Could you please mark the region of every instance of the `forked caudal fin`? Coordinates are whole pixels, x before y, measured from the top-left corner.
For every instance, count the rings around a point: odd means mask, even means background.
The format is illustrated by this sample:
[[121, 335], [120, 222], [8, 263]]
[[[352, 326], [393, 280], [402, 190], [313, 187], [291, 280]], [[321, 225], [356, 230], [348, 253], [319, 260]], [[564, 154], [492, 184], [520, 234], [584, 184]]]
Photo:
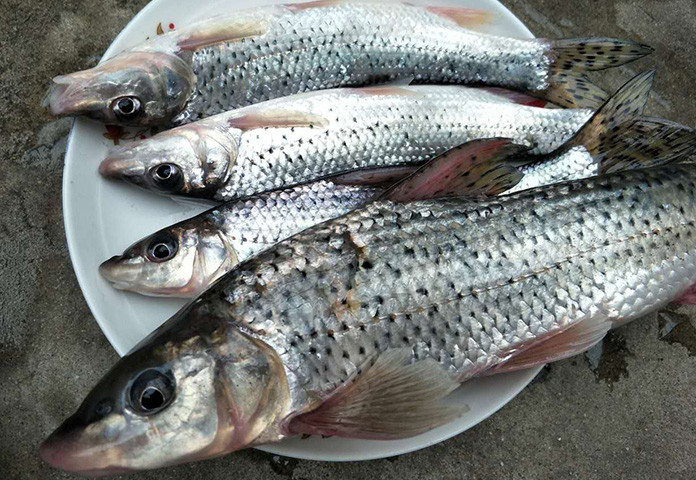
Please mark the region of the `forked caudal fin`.
[[680, 159], [693, 153], [696, 145], [696, 135], [692, 129], [666, 120], [641, 117], [646, 105], [654, 77], [654, 71], [647, 71], [635, 77], [618, 90], [616, 94], [601, 106], [589, 121], [564, 145], [555, 152], [551, 153], [549, 157], [557, 157], [572, 148], [582, 146], [590, 153], [602, 174], [623, 170], [663, 165]]
[[551, 64], [549, 71], [548, 88], [541, 93], [542, 97], [563, 107], [584, 107], [596, 109], [607, 99], [607, 94], [602, 89], [595, 85], [585, 77], [584, 73], [588, 71], [595, 71], [619, 66], [641, 58], [653, 52], [652, 48], [647, 45], [634, 42], [607, 38], [580, 38], [576, 39], [549, 40], [550, 49], [548, 54]]
[[444, 424], [468, 411], [467, 405], [446, 405], [441, 401], [459, 386], [459, 382], [432, 358], [409, 363], [412, 356], [411, 349], [401, 348], [384, 352], [361, 367], [353, 377], [335, 391], [313, 410], [290, 419], [286, 427], [288, 434], [311, 434], [370, 439], [393, 439], [410, 437]]

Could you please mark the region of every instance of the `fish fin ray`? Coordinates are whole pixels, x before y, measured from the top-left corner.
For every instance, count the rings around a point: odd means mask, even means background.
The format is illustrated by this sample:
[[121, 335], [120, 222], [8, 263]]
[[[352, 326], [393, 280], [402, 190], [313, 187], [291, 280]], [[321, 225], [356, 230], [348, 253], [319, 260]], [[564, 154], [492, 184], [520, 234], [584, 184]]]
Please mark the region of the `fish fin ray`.
[[446, 7], [430, 6], [424, 8], [429, 12], [452, 21], [459, 26], [465, 28], [475, 30], [492, 23], [495, 16], [494, 12], [482, 9], [454, 7]]
[[630, 169], [656, 167], [683, 160], [688, 157], [696, 154], [696, 131], [686, 126], [665, 120], [648, 118], [642, 118], [637, 121], [621, 136], [620, 141], [606, 147], [600, 163], [600, 173], [603, 174]]
[[200, 24], [200, 28], [196, 28], [191, 34], [178, 40], [177, 45], [183, 51], [194, 51], [206, 47], [223, 43], [240, 40], [244, 38], [257, 37], [265, 34], [268, 27], [264, 21], [252, 19], [230, 22], [229, 17], [223, 17], [218, 21], [212, 20]]
[[329, 120], [324, 117], [306, 112], [283, 110], [275, 110], [265, 109], [263, 110], [252, 110], [229, 119], [227, 124], [231, 127], [243, 130], [249, 130], [261, 128], [286, 128], [293, 127], [324, 128], [329, 125]]
[[522, 105], [531, 106], [542, 108], [546, 106], [547, 101], [521, 92], [498, 87], [477, 87], [496, 96], [504, 98], [509, 100], [513, 103]]
[[560, 331], [551, 333], [545, 338], [532, 340], [528, 348], [524, 346], [513, 353], [509, 353], [510, 359], [486, 371], [485, 375], [510, 372], [537, 366], [571, 357], [587, 350], [602, 340], [612, 326], [611, 318], [603, 315], [597, 315], [588, 319], [582, 320]]
[[396, 182], [414, 173], [418, 168], [418, 166], [397, 166], [393, 167], [389, 167], [357, 170], [344, 173], [329, 178], [333, 183], [343, 185], [374, 186], [391, 186]]
[[550, 46], [549, 55], [551, 62], [549, 73], [549, 87], [541, 94], [545, 98], [563, 107], [584, 107], [596, 109], [606, 100], [607, 94], [602, 89], [595, 85], [585, 77], [584, 72], [600, 70], [619, 66], [638, 59], [653, 52], [652, 48], [646, 45], [634, 42], [608, 38], [574, 38], [576, 39], [546, 40]]
[[450, 150], [428, 162], [411, 175], [392, 187], [384, 194], [385, 198], [392, 201], [401, 202], [456, 196], [472, 197], [497, 195], [515, 186], [521, 180], [522, 176], [518, 169], [507, 163], [508, 159], [528, 150], [528, 147], [514, 144], [511, 139], [497, 138], [493, 139], [475, 140]]
[[349, 380], [337, 389], [314, 410], [297, 415], [288, 421], [286, 428], [290, 434], [311, 434], [370, 439], [393, 439], [410, 437], [444, 424], [468, 411], [467, 405], [448, 405], [441, 401], [461, 384], [432, 358], [409, 363], [412, 356], [411, 348], [389, 350], [370, 360]]

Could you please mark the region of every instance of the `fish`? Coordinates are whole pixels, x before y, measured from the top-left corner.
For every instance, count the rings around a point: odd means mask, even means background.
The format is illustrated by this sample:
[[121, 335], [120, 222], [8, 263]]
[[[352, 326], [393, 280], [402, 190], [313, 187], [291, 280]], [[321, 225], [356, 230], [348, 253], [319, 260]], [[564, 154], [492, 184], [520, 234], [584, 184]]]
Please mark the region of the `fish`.
[[[488, 139], [473, 141], [449, 151], [423, 166], [405, 171], [396, 168], [394, 184], [385, 187], [337, 184], [327, 180], [231, 201], [145, 237], [100, 265], [99, 272], [114, 288], [152, 296], [193, 298], [238, 264], [279, 242], [309, 227], [340, 216], [379, 198], [404, 201], [460, 195], [473, 197], [501, 195], [568, 180], [579, 179], [618, 170], [662, 165], [681, 160], [696, 153], [696, 132], [688, 127], [667, 121], [639, 117], [647, 98], [643, 93], [637, 96], [630, 82], [598, 111], [573, 139], [543, 160], [523, 158], [527, 148], [508, 139]], [[458, 184], [448, 179], [462, 180]]]
[[110, 124], [132, 126], [177, 126], [237, 108], [297, 93], [347, 86], [357, 86], [409, 79], [419, 83], [483, 84], [521, 90], [566, 107], [597, 108], [606, 98], [606, 93], [587, 79], [584, 72], [616, 67], [642, 57], [654, 51], [649, 46], [636, 42], [606, 38], [548, 39], [521, 40], [484, 34], [476, 31], [491, 15], [480, 10], [445, 7], [425, 7], [387, 2], [320, 1], [240, 10], [199, 21], [189, 26], [159, 35], [114, 56], [93, 68], [54, 78], [44, 102], [53, 115], [83, 115]]
[[692, 299], [696, 277], [696, 165], [685, 163], [615, 173], [556, 184], [477, 202], [464, 198], [433, 199], [408, 202], [376, 201], [339, 218], [308, 229], [241, 263], [120, 359], [90, 393], [80, 407], [41, 445], [40, 456], [51, 465], [71, 472], [101, 474], [147, 469], [219, 456], [240, 449], [307, 433], [353, 438], [389, 439], [411, 437], [466, 414], [466, 405], [446, 403], [447, 396], [467, 379], [517, 370], [576, 355], [600, 341], [611, 327], [633, 320], [676, 299]]
[[133, 142], [111, 151], [98, 167], [101, 175], [108, 179], [123, 181], [156, 193], [200, 198], [222, 202], [320, 180], [357, 170], [372, 169], [379, 180], [379, 169], [419, 164], [470, 140], [481, 138], [509, 138], [533, 148], [532, 153], [550, 153], [566, 141], [594, 114], [590, 109], [547, 109], [525, 105], [529, 97], [501, 90], [489, 91], [458, 86], [408, 86], [404, 87], [369, 87], [362, 89], [340, 89], [306, 93], [271, 101], [222, 114], [160, 133], [147, 139]]

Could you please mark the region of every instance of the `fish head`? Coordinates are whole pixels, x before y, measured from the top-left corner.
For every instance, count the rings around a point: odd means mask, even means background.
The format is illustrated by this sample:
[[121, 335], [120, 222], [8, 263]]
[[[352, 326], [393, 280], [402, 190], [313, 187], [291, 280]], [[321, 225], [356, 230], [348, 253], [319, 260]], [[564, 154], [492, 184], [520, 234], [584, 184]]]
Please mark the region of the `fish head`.
[[106, 178], [124, 181], [155, 192], [173, 195], [181, 195], [199, 198], [216, 199], [215, 195], [226, 182], [237, 157], [239, 137], [233, 130], [202, 123], [192, 124], [165, 131], [147, 139], [137, 141], [111, 151], [100, 164], [99, 171]]
[[54, 467], [84, 475], [102, 476], [163, 467], [180, 463], [216, 457], [242, 448], [283, 438], [282, 421], [290, 410], [289, 390], [282, 363], [273, 349], [264, 343], [223, 322], [210, 326], [211, 311], [203, 311], [172, 329], [166, 324], [153, 334], [155, 338], [120, 360], [102, 379], [88, 395], [75, 414], [70, 417], [42, 443], [39, 453], [42, 459]]
[[109, 124], [131, 126], [144, 126], [168, 124], [182, 111], [193, 92], [195, 81], [195, 76], [188, 62], [179, 56], [160, 52], [136, 52], [122, 53], [91, 69], [55, 77], [44, 101], [54, 116], [83, 115]]
[[223, 231], [216, 224], [213, 213], [206, 213], [164, 229], [135, 243], [118, 256], [113, 257], [102, 264], [99, 269], [102, 276], [113, 284], [115, 288], [153, 296], [195, 297], [218, 278], [227, 272], [239, 262], [235, 249], [228, 241]]

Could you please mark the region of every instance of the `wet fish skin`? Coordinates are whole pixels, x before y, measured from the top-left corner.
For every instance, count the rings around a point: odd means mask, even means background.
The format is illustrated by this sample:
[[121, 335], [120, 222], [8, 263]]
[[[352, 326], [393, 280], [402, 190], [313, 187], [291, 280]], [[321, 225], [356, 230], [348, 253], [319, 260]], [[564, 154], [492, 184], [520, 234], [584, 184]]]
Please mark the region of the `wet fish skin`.
[[[472, 139], [500, 137], [511, 138], [517, 143], [534, 147], [533, 153], [548, 153], [561, 146], [591, 117], [593, 111], [585, 109], [546, 109], [521, 105], [498, 93], [456, 86], [411, 86], [385, 89], [340, 89], [297, 95], [226, 113], [161, 133], [149, 139], [132, 143], [109, 154], [99, 167], [104, 177], [122, 180], [156, 192], [226, 201], [267, 191], [315, 181], [355, 169], [377, 168], [420, 163]], [[157, 168], [164, 164], [176, 167], [178, 181], [165, 183], [157, 180]], [[254, 129], [247, 126], [250, 121], [257, 122]], [[297, 121], [305, 121], [305, 127], [297, 126]], [[243, 130], [233, 126], [244, 122]], [[275, 122], [291, 123], [284, 127]]]
[[[460, 27], [442, 8], [420, 7], [396, 3], [342, 2], [266, 7], [237, 11], [230, 15], [216, 17], [155, 37], [88, 70], [57, 77], [45, 100], [54, 115], [87, 115], [106, 122], [127, 125], [178, 125], [262, 101], [312, 90], [379, 83], [395, 79], [414, 78], [419, 82], [495, 85], [527, 91], [564, 106], [596, 108], [606, 97], [606, 93], [585, 79], [584, 71], [615, 67], [646, 55], [653, 51], [648, 46], [614, 39], [592, 38], [561, 40], [523, 40], [482, 34]], [[128, 100], [123, 109], [117, 108], [121, 99]]]
[[[316, 183], [268, 193], [227, 203], [209, 210], [197, 216], [161, 230], [135, 243], [120, 255], [112, 257], [100, 266], [100, 273], [116, 288], [154, 296], [195, 297], [218, 278], [242, 261], [307, 228], [344, 214], [363, 205], [383, 191], [378, 188], [342, 185], [321, 181]], [[171, 249], [171, 253], [163, 258], [152, 257], [156, 247]]]
[[[247, 445], [279, 439], [292, 430], [292, 414], [310, 411], [377, 355], [412, 347], [412, 361], [436, 361], [440, 370], [460, 382], [515, 360], [528, 346], [566, 327], [600, 321], [618, 323], [629, 321], [673, 300], [696, 281], [696, 166], [678, 165], [630, 171], [528, 191], [478, 204], [455, 199], [406, 203], [375, 202], [346, 216], [309, 229], [241, 264], [122, 359], [89, 396], [80, 411], [42, 446], [42, 455], [51, 464], [72, 470], [127, 468], [152, 468], [229, 452]], [[137, 439], [123, 441], [132, 430], [122, 419], [134, 413], [115, 408], [107, 418], [88, 421], [100, 399], [123, 398], [123, 387], [147, 369], [175, 373], [177, 395], [168, 407], [147, 417], [159, 434], [147, 436], [146, 451], [158, 453], [144, 461]], [[166, 424], [197, 404], [198, 415], [212, 420], [225, 411], [262, 412], [219, 422], [219, 435], [180, 421]], [[202, 385], [189, 385], [182, 367], [198, 357], [209, 363], [187, 369], [209, 379]], [[175, 452], [164, 448], [184, 431], [198, 441], [179, 443]], [[222, 446], [230, 431], [252, 432]], [[108, 424], [119, 432], [119, 442], [110, 441], [105, 432]]]

